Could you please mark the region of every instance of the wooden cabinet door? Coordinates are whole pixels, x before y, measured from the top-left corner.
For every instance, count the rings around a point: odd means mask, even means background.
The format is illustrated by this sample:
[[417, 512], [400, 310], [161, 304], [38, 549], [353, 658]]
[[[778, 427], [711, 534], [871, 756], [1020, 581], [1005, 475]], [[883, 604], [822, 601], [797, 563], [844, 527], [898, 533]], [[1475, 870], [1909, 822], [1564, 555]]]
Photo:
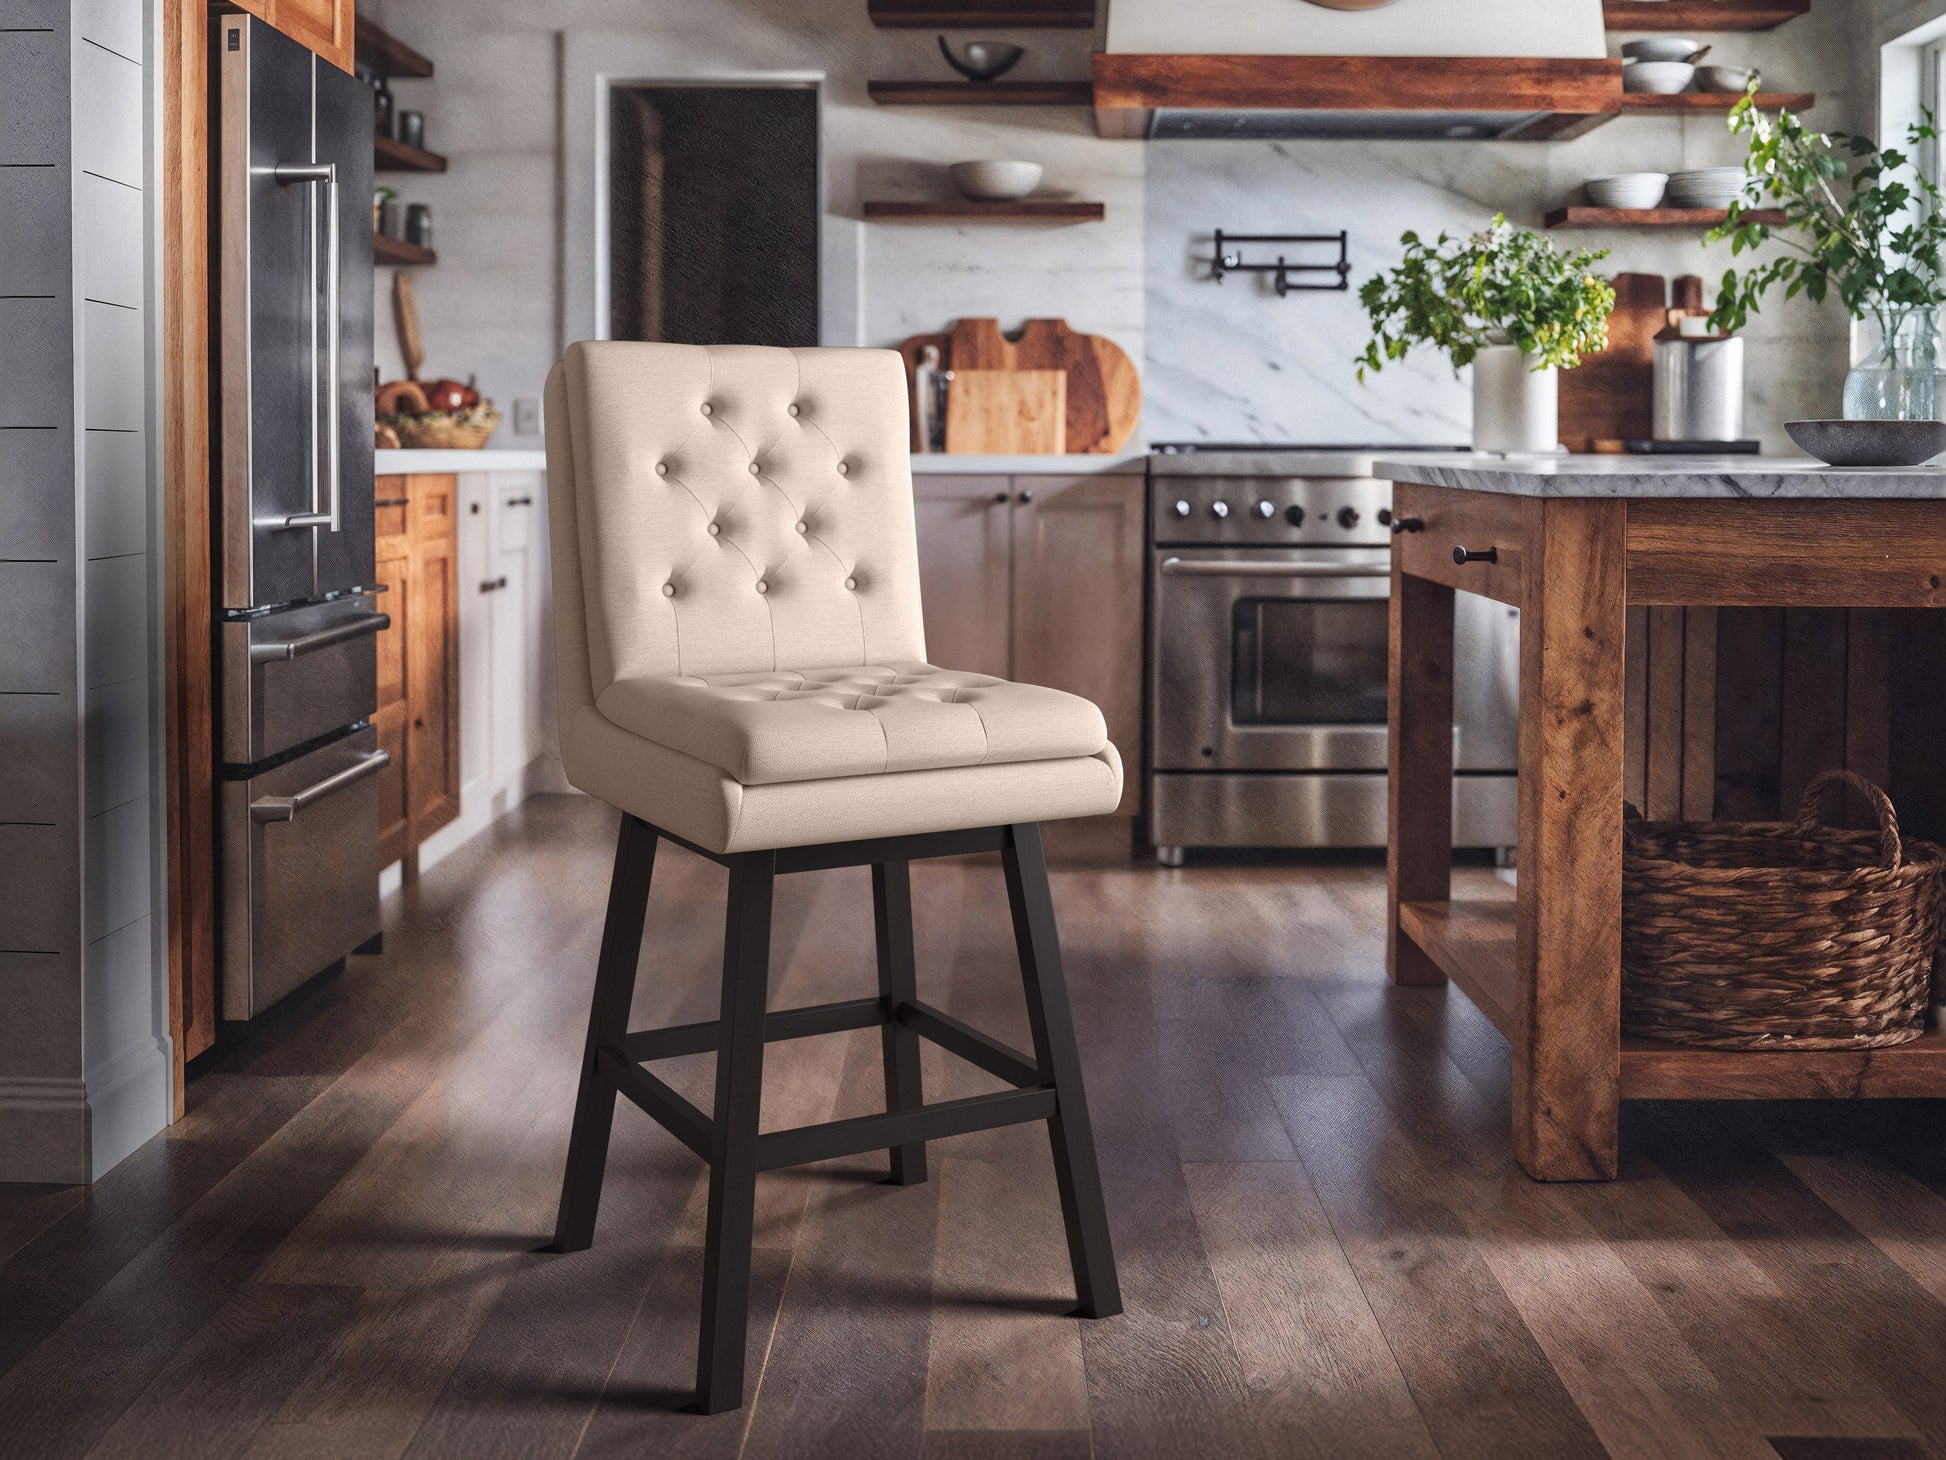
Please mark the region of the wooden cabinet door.
[[460, 801], [458, 693], [458, 559], [456, 539], [457, 478], [450, 475], [416, 475], [408, 478], [410, 549], [406, 607], [405, 674], [409, 716], [406, 728], [407, 794], [413, 845], [458, 816]]
[[380, 747], [392, 755], [392, 763], [377, 777], [378, 815], [381, 866], [399, 860], [409, 848], [407, 781], [408, 754], [406, 728], [408, 714], [406, 672], [409, 619], [410, 540], [407, 531], [407, 478], [397, 476], [378, 477], [375, 484], [376, 582], [388, 590], [375, 601], [392, 622], [377, 638], [377, 709], [373, 719]]
[[941, 667], [1005, 677], [1010, 676], [1011, 480], [1003, 476], [945, 476], [926, 474], [914, 476], [918, 552], [928, 662]]
[[1120, 814], [1134, 815], [1140, 806], [1145, 522], [1145, 483], [1141, 477], [1124, 475], [1014, 477], [1012, 662], [1014, 679], [1064, 690], [1090, 699], [1102, 709], [1109, 735], [1123, 758], [1125, 781]]
[[355, 0], [237, 0], [239, 6], [349, 73], [354, 69]]

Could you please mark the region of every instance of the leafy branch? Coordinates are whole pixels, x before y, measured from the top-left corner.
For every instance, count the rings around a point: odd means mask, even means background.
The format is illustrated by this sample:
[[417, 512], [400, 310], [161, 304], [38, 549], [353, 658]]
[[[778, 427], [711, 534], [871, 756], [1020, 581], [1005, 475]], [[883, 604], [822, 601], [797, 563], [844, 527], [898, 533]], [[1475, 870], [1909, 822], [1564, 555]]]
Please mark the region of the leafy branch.
[[[1913, 168], [1914, 183], [1904, 180], [1913, 156], [1858, 135], [1814, 132], [1787, 109], [1772, 115], [1756, 107], [1755, 82], [1729, 115], [1729, 128], [1750, 138], [1744, 191], [1706, 241], [1729, 239], [1733, 256], [1774, 243], [1787, 250], [1740, 275], [1732, 268], [1723, 278], [1711, 324], [1718, 329], [1742, 330], [1769, 290], [1782, 285], [1786, 300], [1802, 294], [1818, 303], [1835, 294], [1854, 319], [1875, 318], [1888, 342], [1909, 312], [1946, 303], [1946, 281], [1942, 281], [1942, 249], [1946, 249], [1946, 224], [1939, 187]], [[1908, 146], [1913, 154], [1937, 137], [1930, 114], [1907, 130]], [[1750, 216], [1763, 208], [1782, 210], [1785, 223], [1772, 226]]]
[[1615, 295], [1611, 286], [1589, 270], [1608, 250], [1560, 252], [1549, 238], [1512, 227], [1498, 214], [1489, 228], [1457, 240], [1442, 232], [1431, 246], [1410, 230], [1400, 238], [1406, 254], [1399, 268], [1366, 281], [1358, 294], [1371, 319], [1373, 336], [1358, 359], [1358, 379], [1404, 357], [1417, 344], [1431, 344], [1448, 356], [1457, 372], [1488, 344], [1514, 344], [1531, 360], [1531, 368], [1573, 367], [1584, 354], [1604, 349]]

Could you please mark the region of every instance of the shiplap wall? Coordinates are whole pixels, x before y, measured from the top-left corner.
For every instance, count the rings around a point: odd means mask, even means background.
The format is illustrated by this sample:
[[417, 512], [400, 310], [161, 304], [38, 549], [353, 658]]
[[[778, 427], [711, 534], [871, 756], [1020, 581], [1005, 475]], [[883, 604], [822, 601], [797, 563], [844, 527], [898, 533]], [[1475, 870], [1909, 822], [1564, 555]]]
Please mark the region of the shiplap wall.
[[167, 1123], [169, 1059], [154, 932], [153, 663], [145, 182], [148, 152], [145, 5], [137, 0], [0, 0], [0, 881], [0, 1180], [88, 1181]]

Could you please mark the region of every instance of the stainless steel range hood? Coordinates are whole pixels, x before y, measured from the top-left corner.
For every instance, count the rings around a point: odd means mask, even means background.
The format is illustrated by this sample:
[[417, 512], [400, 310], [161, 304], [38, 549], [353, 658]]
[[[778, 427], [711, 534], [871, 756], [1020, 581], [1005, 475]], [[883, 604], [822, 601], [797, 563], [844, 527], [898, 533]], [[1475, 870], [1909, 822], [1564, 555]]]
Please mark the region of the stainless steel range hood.
[[1170, 138], [1556, 139], [1580, 134], [1620, 111], [1620, 62], [1607, 59], [1600, 0], [1399, 0], [1380, 10], [1324, 9], [1321, 0], [1225, 0], [1220, 6], [1186, 6], [1178, 0], [1112, 0], [1105, 50], [1093, 58], [1098, 129], [1106, 136]]

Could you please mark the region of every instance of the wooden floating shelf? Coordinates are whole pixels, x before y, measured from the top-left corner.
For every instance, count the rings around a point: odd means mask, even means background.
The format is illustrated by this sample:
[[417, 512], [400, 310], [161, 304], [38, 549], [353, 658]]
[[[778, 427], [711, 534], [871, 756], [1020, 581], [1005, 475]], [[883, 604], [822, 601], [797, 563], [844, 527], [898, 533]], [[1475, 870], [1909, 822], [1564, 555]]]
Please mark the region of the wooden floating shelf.
[[384, 234], [374, 234], [374, 261], [377, 266], [426, 266], [437, 263], [437, 255], [433, 250]]
[[[1727, 112], [1742, 99], [1741, 93], [1682, 92], [1673, 94], [1625, 93], [1621, 97], [1622, 112]], [[1757, 106], [1766, 110], [1786, 109], [1796, 112], [1807, 111], [1816, 105], [1815, 94], [1758, 92], [1756, 99]]]
[[1015, 222], [1024, 221], [1069, 222], [1099, 221], [1106, 216], [1103, 203], [1028, 199], [1008, 202], [992, 202], [952, 200], [890, 201], [865, 202], [862, 215], [868, 220], [887, 221], [976, 221]]
[[1096, 22], [1094, 0], [964, 0], [868, 0], [868, 13], [873, 25], [882, 28], [948, 29], [953, 28], [1039, 28], [1092, 29]]
[[[1548, 228], [1646, 227], [1706, 229], [1726, 221], [1727, 210], [1676, 208], [1634, 210], [1572, 205], [1553, 210], [1546, 215], [1545, 222]], [[1787, 220], [1783, 210], [1753, 210], [1744, 214], [1745, 221], [1779, 226]]]
[[406, 171], [442, 173], [447, 170], [448, 160], [443, 156], [382, 135], [375, 138], [375, 171]]
[[388, 78], [430, 78], [434, 73], [434, 66], [431, 60], [360, 15], [355, 23], [355, 54], [357, 59]]
[[[1946, 1095], [1946, 1031], [1936, 1029], [1905, 1045], [1863, 1050], [1715, 1050], [1623, 1036], [1620, 1041], [1620, 1092], [1623, 1099], [1939, 1098]], [[1503, 1035], [1515, 1039], [1525, 1021], [1515, 952], [1516, 904], [1511, 897], [1400, 904], [1401, 929], [1434, 961]]]
[[894, 81], [868, 81], [868, 95], [879, 105], [918, 106], [1092, 106], [1093, 88], [1091, 81], [992, 81], [988, 82]]
[[1613, 31], [1665, 31], [1748, 32], [1769, 30], [1808, 12], [1811, 0], [1604, 0], [1603, 10], [1606, 29]]

